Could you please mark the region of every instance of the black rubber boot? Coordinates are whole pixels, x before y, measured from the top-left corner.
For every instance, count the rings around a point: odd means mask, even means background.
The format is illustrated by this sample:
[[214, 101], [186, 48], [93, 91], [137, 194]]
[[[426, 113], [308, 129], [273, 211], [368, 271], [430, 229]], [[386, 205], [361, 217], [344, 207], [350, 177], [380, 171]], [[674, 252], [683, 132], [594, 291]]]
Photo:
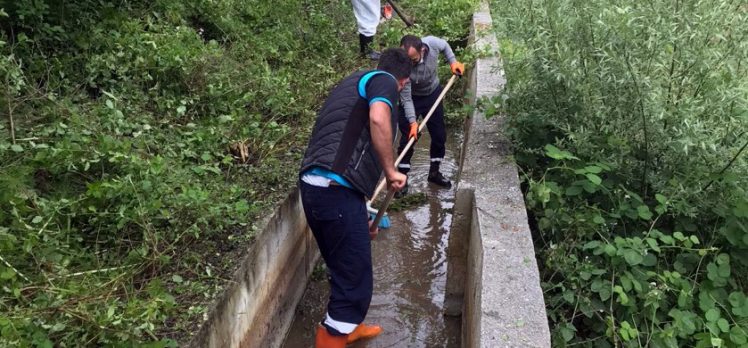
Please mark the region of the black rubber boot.
[[360, 53], [361, 57], [368, 58], [372, 60], [378, 60], [380, 56], [380, 52], [374, 51], [371, 47], [373, 40], [373, 36], [366, 36], [362, 34], [359, 34], [360, 49]]
[[439, 170], [440, 162], [431, 162], [428, 178], [428, 181], [437, 185], [447, 188], [451, 188], [451, 181], [445, 178]]

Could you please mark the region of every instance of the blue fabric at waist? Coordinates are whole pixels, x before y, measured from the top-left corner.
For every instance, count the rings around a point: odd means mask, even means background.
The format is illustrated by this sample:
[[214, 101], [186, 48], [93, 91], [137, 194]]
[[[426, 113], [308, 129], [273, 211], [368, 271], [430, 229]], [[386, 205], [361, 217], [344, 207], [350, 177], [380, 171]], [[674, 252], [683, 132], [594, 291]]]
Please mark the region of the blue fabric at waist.
[[309, 174], [312, 175], [316, 175], [321, 176], [334, 181], [342, 186], [347, 187], [345, 188], [353, 189], [353, 186], [344, 178], [338, 174], [326, 169], [319, 167], [315, 167], [303, 173], [305, 175]]

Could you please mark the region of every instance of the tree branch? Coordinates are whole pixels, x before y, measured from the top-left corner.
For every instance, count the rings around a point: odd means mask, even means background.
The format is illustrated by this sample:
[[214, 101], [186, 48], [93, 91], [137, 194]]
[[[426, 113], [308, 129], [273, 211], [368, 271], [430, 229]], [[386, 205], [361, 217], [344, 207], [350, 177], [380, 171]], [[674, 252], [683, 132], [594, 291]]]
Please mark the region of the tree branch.
[[[733, 163], [737, 160], [742, 153], [748, 146], [748, 141], [746, 141], [744, 145], [741, 148], [735, 155], [719, 173], [716, 174], [718, 175], [722, 175], [725, 171], [731, 167]], [[710, 187], [715, 181], [715, 179], [713, 179], [701, 190], [704, 191]], [[738, 137], [739, 138], [747, 132], [743, 131]]]

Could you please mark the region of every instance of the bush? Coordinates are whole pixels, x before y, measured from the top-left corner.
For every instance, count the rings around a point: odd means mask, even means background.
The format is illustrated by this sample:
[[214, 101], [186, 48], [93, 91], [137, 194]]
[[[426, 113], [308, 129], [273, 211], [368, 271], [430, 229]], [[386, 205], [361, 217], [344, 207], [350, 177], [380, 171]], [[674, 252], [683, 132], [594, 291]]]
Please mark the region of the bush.
[[510, 3], [492, 2], [508, 81], [503, 97], [490, 102], [508, 115], [511, 136], [517, 145], [516, 158], [523, 172], [527, 206], [533, 221], [554, 345], [683, 347], [742, 346], [748, 342], [748, 317], [745, 287], [748, 276], [748, 214], [746, 136], [748, 121], [746, 56], [748, 52], [745, 36], [747, 7], [738, 3], [693, 1], [681, 2], [546, 1], [531, 0]]
[[[101, 1], [17, 1], [4, 7], [0, 48], [4, 115], [15, 122], [0, 127], [0, 256], [2, 344], [49, 346], [105, 345], [115, 342], [142, 342], [181, 338], [199, 323], [209, 301], [224, 285], [245, 242], [253, 238], [254, 220], [292, 185], [297, 157], [320, 97], [334, 82], [359, 64], [346, 41], [328, 39], [341, 36], [333, 21], [352, 20], [328, 15], [351, 12], [336, 3], [304, 4], [300, 1], [251, 4], [232, 1], [190, 2], [166, 1], [130, 2], [125, 6]], [[244, 160], [229, 149], [246, 146]]]

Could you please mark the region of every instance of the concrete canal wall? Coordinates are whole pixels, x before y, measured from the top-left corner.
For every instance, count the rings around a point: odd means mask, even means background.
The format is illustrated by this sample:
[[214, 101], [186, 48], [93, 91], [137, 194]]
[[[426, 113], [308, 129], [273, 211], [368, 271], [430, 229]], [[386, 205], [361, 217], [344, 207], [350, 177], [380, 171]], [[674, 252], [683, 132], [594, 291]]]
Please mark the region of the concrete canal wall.
[[[512, 158], [511, 145], [504, 134], [504, 117], [500, 114], [489, 119], [477, 108], [466, 122], [465, 135], [449, 246], [446, 303], [446, 315], [462, 315], [462, 347], [550, 347], [550, 336], [535, 254], [516, 166]], [[471, 27], [471, 40], [477, 50], [491, 53], [477, 60], [470, 74], [469, 90], [473, 96], [471, 102], [474, 106], [477, 100], [498, 96], [505, 83], [497, 39], [492, 27], [492, 20], [488, 6], [485, 2], [474, 15]]]

